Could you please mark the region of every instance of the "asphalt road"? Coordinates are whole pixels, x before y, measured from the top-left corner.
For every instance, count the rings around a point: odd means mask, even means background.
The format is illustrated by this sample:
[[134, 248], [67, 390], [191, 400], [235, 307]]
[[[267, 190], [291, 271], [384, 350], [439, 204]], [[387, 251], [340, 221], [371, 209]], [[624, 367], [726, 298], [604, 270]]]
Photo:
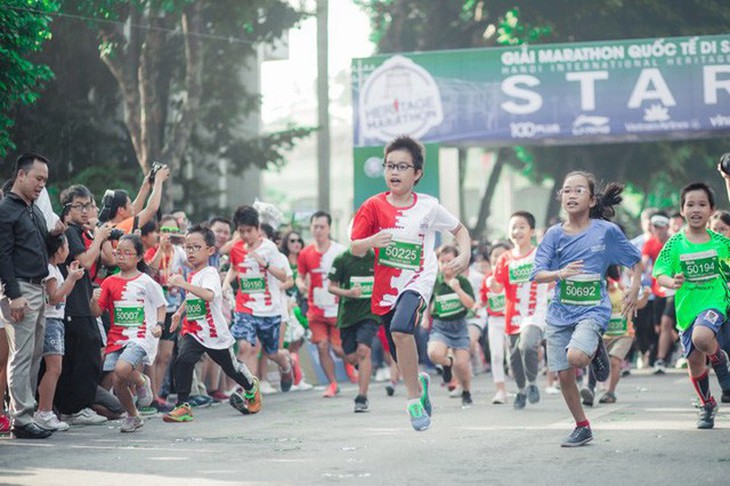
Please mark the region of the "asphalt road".
[[[675, 371], [658, 377], [636, 372], [619, 383], [617, 404], [596, 406], [588, 411], [595, 437], [589, 446], [573, 449], [559, 448], [560, 441], [574, 427], [561, 396], [543, 394], [541, 402], [516, 412], [511, 405], [492, 405], [493, 386], [490, 375], [479, 375], [474, 382], [474, 406], [463, 410], [458, 399], [449, 398], [438, 377], [433, 378], [432, 399], [434, 405], [433, 428], [419, 434], [410, 429], [402, 388], [392, 399], [386, 396], [382, 382], [374, 385], [370, 393], [370, 413], [353, 414], [354, 385], [346, 384], [337, 398], [323, 399], [319, 390], [265, 396], [261, 414], [243, 417], [225, 403], [195, 412], [195, 421], [184, 424], [166, 424], [158, 417], [147, 418], [144, 428], [132, 434], [120, 434], [119, 423], [74, 428], [37, 442], [0, 438], [0, 484], [82, 485], [129, 484], [138, 485], [309, 484], [438, 485], [451, 484], [645, 484], [730, 484], [730, 406], [722, 403], [715, 430], [701, 431], [695, 428], [694, 394], [685, 372]], [[718, 389], [713, 375], [713, 391]]]

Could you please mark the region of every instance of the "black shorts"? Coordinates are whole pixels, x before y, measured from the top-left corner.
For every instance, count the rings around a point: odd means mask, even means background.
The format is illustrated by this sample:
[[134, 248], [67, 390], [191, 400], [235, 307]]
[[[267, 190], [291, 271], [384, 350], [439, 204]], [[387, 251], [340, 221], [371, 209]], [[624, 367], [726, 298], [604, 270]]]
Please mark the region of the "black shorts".
[[174, 341], [178, 333], [181, 326], [182, 326], [182, 321], [175, 332], [170, 332], [170, 328], [172, 323], [172, 317], [173, 313], [166, 313], [165, 318], [163, 330], [161, 335], [160, 340], [167, 341]]
[[675, 296], [670, 296], [666, 298], [666, 303], [663, 310], [662, 315], [667, 317], [676, 323], [676, 317]]
[[660, 324], [662, 315], [664, 315], [667, 304], [667, 297], [660, 297], [656, 296], [654, 300], [652, 322], [655, 326]]
[[385, 329], [390, 349], [391, 356], [397, 361], [396, 348], [392, 338], [392, 332], [397, 332], [414, 335], [420, 322], [425, 305], [420, 295], [414, 291], [406, 291], [400, 295], [392, 309], [382, 317], [382, 322]]
[[339, 328], [343, 351], [347, 355], [355, 353], [359, 344], [363, 344], [371, 348], [373, 339], [377, 335], [379, 327], [379, 323], [372, 319], [365, 319], [345, 328]]

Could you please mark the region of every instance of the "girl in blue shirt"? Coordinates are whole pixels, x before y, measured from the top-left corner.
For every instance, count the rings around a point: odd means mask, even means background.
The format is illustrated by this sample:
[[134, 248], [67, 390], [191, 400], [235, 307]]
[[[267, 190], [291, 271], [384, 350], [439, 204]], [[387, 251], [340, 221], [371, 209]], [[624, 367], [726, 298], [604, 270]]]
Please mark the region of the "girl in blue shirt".
[[562, 207], [567, 215], [567, 221], [551, 227], [537, 249], [531, 280], [540, 283], [557, 282], [554, 297], [548, 309], [546, 333], [549, 370], [558, 372], [563, 397], [576, 422], [574, 431], [560, 443], [564, 447], [581, 446], [592, 440], [592, 433], [581, 403], [575, 371], [591, 365], [598, 381], [605, 381], [610, 371], [609, 359], [601, 337], [611, 317], [611, 305], [605, 285], [605, 274], [609, 265], [616, 264], [632, 269], [632, 283], [624, 298], [623, 315], [633, 315], [636, 309], [641, 275], [640, 253], [628, 240], [619, 227], [608, 220], [615, 215], [614, 206], [620, 203], [623, 186], [612, 182], [601, 192], [593, 175], [582, 171], [568, 173], [559, 194]]

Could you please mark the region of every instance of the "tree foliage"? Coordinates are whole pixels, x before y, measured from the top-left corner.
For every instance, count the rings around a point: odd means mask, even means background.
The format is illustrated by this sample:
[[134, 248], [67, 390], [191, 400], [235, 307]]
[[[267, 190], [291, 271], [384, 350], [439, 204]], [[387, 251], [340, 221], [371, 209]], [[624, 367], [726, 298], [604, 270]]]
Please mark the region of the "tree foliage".
[[13, 112], [17, 104], [31, 104], [37, 100], [43, 83], [53, 78], [53, 72], [45, 65], [32, 62], [28, 57], [33, 53], [39, 51], [44, 43], [51, 38], [50, 22], [51, 18], [48, 14], [58, 10], [58, 2], [54, 0], [5, 0], [0, 10], [0, 156], [4, 156], [14, 145], [8, 134], [14, 123]]

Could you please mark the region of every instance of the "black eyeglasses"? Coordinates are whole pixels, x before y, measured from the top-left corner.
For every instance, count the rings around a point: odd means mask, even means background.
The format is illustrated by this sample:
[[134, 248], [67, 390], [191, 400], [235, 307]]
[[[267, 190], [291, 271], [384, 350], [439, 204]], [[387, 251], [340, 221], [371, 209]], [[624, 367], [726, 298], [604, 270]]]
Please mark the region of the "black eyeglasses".
[[65, 205], [65, 207], [69, 207], [83, 212], [84, 211], [90, 211], [93, 207], [93, 203], [91, 203], [81, 204], [82, 203], [71, 204], [70, 203]]

